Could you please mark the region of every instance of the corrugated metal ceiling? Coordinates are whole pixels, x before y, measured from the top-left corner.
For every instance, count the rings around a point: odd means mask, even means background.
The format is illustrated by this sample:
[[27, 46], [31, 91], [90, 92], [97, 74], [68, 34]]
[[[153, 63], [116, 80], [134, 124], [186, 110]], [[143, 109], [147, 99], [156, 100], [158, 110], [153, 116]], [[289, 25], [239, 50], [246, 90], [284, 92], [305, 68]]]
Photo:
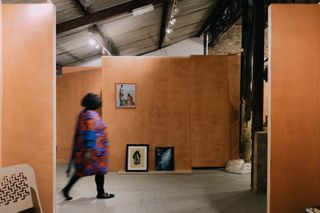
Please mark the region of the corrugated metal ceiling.
[[[119, 55], [139, 55], [159, 49], [160, 32], [163, 9], [163, 4], [156, 4], [153, 11], [139, 16], [132, 16], [132, 14], [122, 14], [103, 20], [99, 22], [99, 28], [110, 40], [106, 42], [112, 42], [113, 46], [116, 48]], [[176, 43], [185, 39], [193, 37], [197, 34], [207, 18], [214, 8], [218, 0], [178, 0], [178, 7], [180, 10], [176, 17], [177, 21], [174, 26], [174, 30], [169, 37], [170, 40], [163, 42], [163, 47]], [[88, 48], [85, 53], [81, 53], [81, 51], [88, 43], [85, 36], [77, 37], [85, 33], [89, 33], [89, 31], [73, 32], [64, 32], [62, 37], [58, 35], [58, 40], [57, 45], [61, 45], [66, 52], [61, 52], [61, 55], [70, 55], [70, 53], [80, 59], [86, 59], [83, 57], [91, 56], [95, 54], [99, 57], [99, 53], [95, 50]], [[123, 4], [131, 1], [107, 1], [109, 2], [98, 0], [85, 1], [82, 5], [91, 13]], [[58, 63], [62, 65], [71, 65], [78, 61], [73, 61], [69, 56], [68, 60], [63, 60], [63, 56], [58, 58]], [[170, 1], [168, 14], [171, 14], [172, 1]], [[84, 44], [82, 46], [78, 44], [80, 38]], [[64, 37], [73, 38], [66, 41]]]
[[[164, 0], [64, 0], [50, 0], [57, 6], [57, 64], [61, 66], [70, 65], [88, 60], [102, 55], [101, 45], [109, 52], [115, 55], [139, 55], [159, 49], [160, 46], [161, 28]], [[200, 30], [204, 25], [210, 14], [218, 8], [218, 4], [225, 0], [177, 0], [178, 7], [180, 11], [176, 16], [176, 22], [173, 28], [173, 32], [168, 35], [169, 40], [164, 40], [161, 47], [167, 46], [197, 35]], [[154, 3], [154, 10], [139, 16], [132, 16], [131, 10], [150, 3]], [[2, 0], [3, 3], [46, 3], [48, 0]], [[89, 43], [93, 37], [101, 47], [97, 49]], [[171, 12], [173, 0], [169, 0], [167, 21]], [[310, 2], [306, 0], [299, 0], [296, 2]]]
[[[154, 10], [150, 12], [137, 16], [133, 16], [129, 11], [116, 13], [112, 16], [105, 19], [100, 19], [69, 30], [57, 34], [57, 63], [61, 66], [70, 65], [96, 57], [102, 56], [102, 48], [97, 49], [89, 43], [90, 39], [95, 38], [101, 46], [104, 45], [109, 51], [118, 55], [140, 55], [158, 49], [159, 45], [163, 8], [163, 1], [150, 1], [159, 3], [154, 5]], [[196, 35], [219, 0], [177, 0], [178, 6], [180, 10], [176, 17], [177, 21], [173, 28], [174, 30], [169, 37], [170, 40], [163, 42], [162, 47], [178, 42]], [[114, 8], [121, 9], [122, 5], [127, 5], [138, 2], [149, 2], [144, 0], [50, 0], [56, 5], [57, 15], [57, 26], [76, 21], [82, 18], [95, 15], [99, 13], [103, 13], [109, 9], [110, 11]], [[4, 0], [3, 3], [43, 3], [48, 2], [45, 0]], [[171, 12], [173, 0], [169, 0], [168, 15], [167, 20]]]

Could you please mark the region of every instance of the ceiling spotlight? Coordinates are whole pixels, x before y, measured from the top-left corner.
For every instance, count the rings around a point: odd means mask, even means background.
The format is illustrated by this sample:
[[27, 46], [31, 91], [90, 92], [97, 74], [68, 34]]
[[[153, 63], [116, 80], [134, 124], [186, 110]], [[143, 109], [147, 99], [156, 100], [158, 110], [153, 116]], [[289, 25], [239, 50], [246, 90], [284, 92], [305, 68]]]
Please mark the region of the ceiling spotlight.
[[175, 7], [173, 11], [173, 14], [174, 16], [178, 14], [180, 10], [176, 7]]
[[173, 25], [175, 24], [177, 20], [175, 19], [177, 18], [173, 18], [170, 20], [170, 24]]
[[95, 44], [96, 46], [96, 41], [92, 38], [91, 37], [89, 41], [90, 45], [94, 46]]
[[97, 43], [95, 47], [96, 49], [100, 49], [100, 47]]
[[167, 28], [166, 31], [167, 35], [168, 34], [172, 33], [173, 30], [171, 28]]

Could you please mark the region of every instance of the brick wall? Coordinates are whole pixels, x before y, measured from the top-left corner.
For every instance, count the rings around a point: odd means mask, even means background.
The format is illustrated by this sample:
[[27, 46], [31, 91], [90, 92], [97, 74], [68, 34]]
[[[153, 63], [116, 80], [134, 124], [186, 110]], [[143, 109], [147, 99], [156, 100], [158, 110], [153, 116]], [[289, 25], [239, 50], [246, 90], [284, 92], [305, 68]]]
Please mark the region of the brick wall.
[[[221, 36], [219, 37], [217, 42], [214, 46], [210, 47], [209, 48], [209, 55], [220, 55], [237, 54], [242, 52], [241, 44], [242, 36], [242, 25], [236, 24], [235, 24], [225, 33]], [[268, 55], [268, 30], [266, 27], [265, 32], [265, 40], [264, 38], [265, 46], [264, 54], [266, 58]]]
[[231, 27], [228, 31], [219, 37], [217, 42], [214, 46], [209, 48], [209, 55], [221, 55], [236, 54], [241, 52], [242, 50], [241, 45], [242, 29], [242, 25], [238, 25], [236, 24]]

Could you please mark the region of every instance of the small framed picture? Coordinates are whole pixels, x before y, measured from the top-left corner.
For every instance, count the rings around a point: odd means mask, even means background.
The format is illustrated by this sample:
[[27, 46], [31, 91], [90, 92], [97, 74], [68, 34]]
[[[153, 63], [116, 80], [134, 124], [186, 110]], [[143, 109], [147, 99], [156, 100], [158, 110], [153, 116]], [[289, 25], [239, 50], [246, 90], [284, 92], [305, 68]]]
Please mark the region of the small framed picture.
[[155, 164], [156, 171], [173, 171], [174, 169], [174, 147], [156, 147], [155, 150]]
[[132, 171], [137, 172], [142, 171], [140, 172], [144, 172], [148, 171], [148, 157], [149, 145], [147, 144], [127, 144], [126, 149], [126, 171], [128, 172]]
[[119, 109], [132, 109], [136, 108], [136, 84], [134, 83], [116, 83], [115, 86], [115, 90], [116, 108]]

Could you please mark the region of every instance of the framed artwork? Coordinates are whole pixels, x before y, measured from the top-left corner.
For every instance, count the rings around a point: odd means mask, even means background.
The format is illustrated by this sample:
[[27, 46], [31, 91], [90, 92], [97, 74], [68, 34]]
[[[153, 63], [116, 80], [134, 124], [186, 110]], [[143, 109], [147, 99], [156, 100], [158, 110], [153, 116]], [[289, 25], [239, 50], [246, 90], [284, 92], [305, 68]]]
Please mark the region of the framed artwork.
[[174, 147], [155, 147], [155, 167], [157, 171], [173, 171], [174, 169]]
[[118, 109], [132, 109], [136, 108], [136, 84], [134, 83], [116, 83], [115, 86], [116, 107]]
[[147, 144], [127, 144], [126, 149], [126, 170], [127, 172], [134, 171], [136, 172], [139, 171], [143, 172], [148, 171], [148, 157], [149, 145]]

